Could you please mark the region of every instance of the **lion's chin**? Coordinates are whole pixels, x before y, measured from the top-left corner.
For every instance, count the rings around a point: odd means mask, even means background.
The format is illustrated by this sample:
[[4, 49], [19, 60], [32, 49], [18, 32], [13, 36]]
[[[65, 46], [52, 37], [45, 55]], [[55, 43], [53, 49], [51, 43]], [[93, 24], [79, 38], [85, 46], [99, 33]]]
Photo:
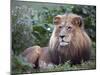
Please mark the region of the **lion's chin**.
[[66, 46], [70, 43], [65, 42], [60, 42], [60, 46]]

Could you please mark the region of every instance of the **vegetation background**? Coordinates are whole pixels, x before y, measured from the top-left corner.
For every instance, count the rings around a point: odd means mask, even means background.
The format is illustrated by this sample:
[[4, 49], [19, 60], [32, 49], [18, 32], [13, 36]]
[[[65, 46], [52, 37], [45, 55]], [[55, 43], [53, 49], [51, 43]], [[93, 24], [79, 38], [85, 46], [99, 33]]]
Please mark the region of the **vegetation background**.
[[[44, 72], [62, 71], [77, 70], [95, 69], [96, 67], [96, 6], [81, 5], [63, 4], [48, 3], [30, 2], [18, 1], [12, 0], [11, 7], [11, 26], [12, 40], [11, 57], [11, 71], [13, 75], [18, 74], [27, 73]], [[24, 61], [22, 57], [20, 57], [20, 53], [24, 51], [23, 50], [31, 46], [38, 45], [42, 47], [47, 46], [52, 32], [54, 27], [53, 22], [53, 17], [59, 14], [63, 14], [67, 12], [68, 13], [74, 13], [82, 16], [84, 20], [85, 26], [86, 31], [88, 35], [89, 35], [92, 40], [92, 50], [91, 59], [87, 62], [82, 62], [82, 64], [80, 65], [75, 65], [71, 67], [69, 63], [70, 62], [67, 62], [63, 65], [59, 65], [46, 71], [46, 70], [44, 71], [36, 70], [32, 68], [31, 64], [28, 63]]]

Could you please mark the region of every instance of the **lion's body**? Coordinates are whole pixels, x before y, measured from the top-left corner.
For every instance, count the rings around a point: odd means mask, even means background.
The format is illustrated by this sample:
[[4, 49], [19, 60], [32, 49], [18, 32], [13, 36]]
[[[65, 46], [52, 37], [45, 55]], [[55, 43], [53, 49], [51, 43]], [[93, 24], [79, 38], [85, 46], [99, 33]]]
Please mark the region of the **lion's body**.
[[57, 65], [61, 63], [65, 63], [65, 62], [70, 60], [72, 64], [80, 64], [82, 60], [85, 61], [87, 61], [89, 59], [90, 55], [91, 45], [91, 41], [89, 37], [85, 31], [84, 29], [84, 25], [82, 20], [80, 16], [73, 14], [69, 14], [65, 15], [59, 15], [55, 17], [54, 22], [55, 25], [54, 30], [52, 34], [49, 42], [49, 46], [44, 48], [40, 48], [39, 46], [34, 48], [31, 48], [33, 49], [29, 51], [29, 49], [25, 50], [24, 55], [25, 53], [25, 57], [29, 60], [27, 61], [33, 63], [31, 64], [36, 64], [38, 59], [38, 65], [40, 68], [44, 68], [45, 66], [45, 68], [54, 64]]
[[[28, 62], [33, 65], [33, 68], [39, 68], [37, 67], [42, 68], [46, 68], [50, 63], [51, 65], [51, 60], [50, 55], [48, 49], [48, 47], [39, 48], [41, 47], [39, 46], [32, 46], [34, 47], [30, 47], [25, 50], [24, 51], [21, 55], [26, 58], [26, 62]], [[47, 63], [48, 63], [48, 64], [47, 65]]]

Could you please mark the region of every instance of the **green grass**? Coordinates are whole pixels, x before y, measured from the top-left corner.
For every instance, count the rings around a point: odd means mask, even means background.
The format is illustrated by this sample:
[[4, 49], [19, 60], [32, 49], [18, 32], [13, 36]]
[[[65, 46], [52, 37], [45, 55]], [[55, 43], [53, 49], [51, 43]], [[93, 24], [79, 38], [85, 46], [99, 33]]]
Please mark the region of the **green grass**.
[[96, 64], [95, 60], [89, 60], [91, 61], [83, 62], [80, 64], [71, 66], [69, 63], [66, 63], [62, 65], [61, 63], [60, 65], [53, 67], [55, 68], [51, 68], [47, 70], [37, 71], [40, 72], [54, 72], [67, 71], [72, 71], [81, 70], [85, 70], [96, 69]]
[[69, 62], [67, 62], [64, 64], [55, 65], [53, 68], [50, 68], [45, 70], [33, 69], [31, 65], [22, 61], [22, 59], [19, 59], [21, 58], [15, 56], [14, 58], [13, 56], [12, 67], [12, 75], [20, 74], [24, 74], [29, 73], [27, 74], [32, 73], [37, 73], [50, 72], [56, 72], [67, 71], [71, 71], [84, 70], [96, 69], [96, 61], [94, 60], [90, 60], [86, 62], [82, 62], [81, 64], [71, 66]]

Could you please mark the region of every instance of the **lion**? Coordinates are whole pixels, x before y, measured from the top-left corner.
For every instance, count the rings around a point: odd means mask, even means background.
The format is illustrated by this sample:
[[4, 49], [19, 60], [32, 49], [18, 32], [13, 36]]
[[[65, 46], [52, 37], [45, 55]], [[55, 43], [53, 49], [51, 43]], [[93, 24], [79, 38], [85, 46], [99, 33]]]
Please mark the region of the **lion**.
[[33, 64], [34, 67], [38, 67], [42, 69], [46, 69], [50, 67], [53, 67], [54, 65], [63, 64], [68, 61], [70, 61], [72, 65], [73, 64], [79, 64], [82, 62], [80, 61], [85, 61], [89, 60], [91, 52], [91, 40], [89, 36], [87, 34], [85, 30], [84, 25], [83, 18], [81, 16], [71, 13], [68, 14], [60, 15], [55, 16], [54, 19], [54, 29], [52, 33], [51, 38], [50, 38], [48, 47], [43, 47], [43, 48], [39, 46], [35, 46], [28, 48], [24, 51], [22, 55], [27, 58], [27, 61], [32, 64]]
[[[91, 42], [90, 38], [87, 34], [84, 28], [84, 24], [83, 19], [81, 16], [74, 14], [66, 14], [64, 15], [59, 15], [54, 18], [54, 22], [55, 26], [54, 30], [50, 39], [49, 48], [52, 52], [57, 51], [60, 58], [59, 58], [61, 63], [63, 63], [69, 60], [70, 60], [72, 64], [80, 64], [82, 60], [85, 61], [86, 61], [90, 58], [91, 50]], [[53, 54], [52, 57], [54, 56]]]

